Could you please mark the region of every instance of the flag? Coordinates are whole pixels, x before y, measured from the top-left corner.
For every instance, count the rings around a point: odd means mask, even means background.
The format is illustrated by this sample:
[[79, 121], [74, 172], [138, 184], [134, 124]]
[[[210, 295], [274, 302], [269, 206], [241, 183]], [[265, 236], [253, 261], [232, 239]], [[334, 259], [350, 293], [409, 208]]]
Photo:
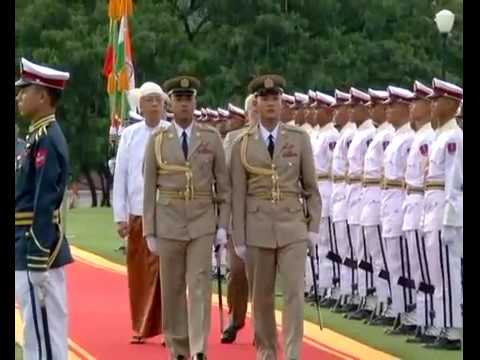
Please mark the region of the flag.
[[121, 20], [118, 39], [118, 43], [116, 55], [116, 68], [118, 79], [118, 90], [123, 91], [128, 90], [135, 87], [134, 71], [132, 57], [131, 44], [130, 35], [128, 27], [128, 20], [125, 15]]
[[116, 25], [113, 19], [110, 19], [109, 34], [108, 46], [107, 46], [104, 63], [103, 70], [103, 74], [107, 79], [107, 92], [110, 96], [115, 90], [116, 86], [114, 70], [115, 56], [115, 50], [113, 45], [115, 40], [116, 34]]
[[106, 49], [103, 70], [103, 74], [107, 79], [107, 93], [109, 97], [111, 127], [118, 130], [121, 125], [128, 115], [129, 108], [127, 98], [127, 91], [135, 87], [135, 82], [133, 62], [131, 41], [128, 23], [129, 16], [133, 13], [133, 0], [108, 0], [108, 14], [110, 19], [108, 44]]
[[120, 23], [116, 56], [116, 64], [115, 68], [117, 73], [117, 89], [119, 93], [117, 99], [117, 114], [119, 114], [121, 121], [125, 120], [127, 118], [129, 109], [127, 98], [127, 91], [135, 87], [134, 67], [133, 66], [131, 43], [127, 16], [123, 16]]

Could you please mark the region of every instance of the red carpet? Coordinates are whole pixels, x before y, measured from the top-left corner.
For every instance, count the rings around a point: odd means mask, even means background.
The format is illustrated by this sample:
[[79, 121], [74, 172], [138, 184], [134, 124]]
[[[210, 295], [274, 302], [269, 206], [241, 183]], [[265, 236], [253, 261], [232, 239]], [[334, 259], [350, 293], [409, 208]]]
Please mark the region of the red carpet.
[[[161, 346], [158, 338], [152, 339], [144, 345], [130, 345], [129, 341], [132, 334], [130, 330], [130, 320], [126, 276], [112, 271], [100, 269], [77, 260], [74, 264], [68, 267], [68, 289], [70, 313], [70, 338], [95, 358], [101, 360], [150, 360], [168, 360], [166, 349]], [[220, 336], [218, 310], [214, 307], [212, 311], [212, 327], [210, 337], [209, 360], [244, 360], [255, 359], [255, 352], [252, 344], [253, 334], [252, 323], [248, 320], [246, 326], [240, 333], [236, 343], [232, 345], [220, 345]], [[324, 360], [350, 359], [352, 358], [342, 354], [335, 355], [309, 342], [303, 345], [302, 360]]]

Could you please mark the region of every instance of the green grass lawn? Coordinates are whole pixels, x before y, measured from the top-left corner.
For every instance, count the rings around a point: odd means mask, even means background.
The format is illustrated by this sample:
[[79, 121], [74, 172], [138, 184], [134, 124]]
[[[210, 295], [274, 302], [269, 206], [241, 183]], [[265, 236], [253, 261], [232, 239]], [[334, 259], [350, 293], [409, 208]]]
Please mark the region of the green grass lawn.
[[[125, 258], [123, 254], [115, 251], [122, 243], [117, 235], [112, 219], [111, 209], [75, 209], [70, 212], [67, 219], [67, 234], [71, 244], [97, 254], [117, 263], [125, 264]], [[384, 328], [366, 326], [360, 322], [346, 320], [340, 315], [323, 310], [322, 313], [325, 326], [339, 333], [406, 360], [450, 360], [462, 358], [460, 352], [437, 351], [427, 350], [418, 345], [406, 344], [405, 337], [391, 337], [384, 335]], [[305, 319], [315, 322], [315, 312], [313, 306], [305, 305]], [[282, 309], [282, 298], [277, 296], [277, 308]]]

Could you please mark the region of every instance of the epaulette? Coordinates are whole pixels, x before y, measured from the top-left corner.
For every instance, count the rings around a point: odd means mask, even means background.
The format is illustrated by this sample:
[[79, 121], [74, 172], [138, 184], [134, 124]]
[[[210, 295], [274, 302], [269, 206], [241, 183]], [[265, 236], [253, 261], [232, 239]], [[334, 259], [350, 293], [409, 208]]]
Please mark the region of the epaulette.
[[213, 132], [218, 132], [218, 130], [214, 127], [210, 125], [202, 124], [197, 124], [197, 128], [200, 130], [208, 131]]
[[287, 125], [289, 124], [284, 124], [283, 127], [284, 130], [289, 131], [295, 132], [303, 134], [308, 135], [308, 134], [304, 129], [297, 126]]
[[249, 132], [250, 128], [248, 127], [244, 128], [238, 130], [242, 130], [234, 137], [232, 145], [233, 144], [235, 144], [245, 137]]
[[154, 136], [158, 135], [158, 134], [166, 132], [168, 129], [168, 127], [166, 127], [162, 126], [158, 128], [153, 131], [152, 134]]
[[46, 135], [48, 131], [48, 127], [54, 122], [56, 121], [55, 116], [56, 115], [51, 115], [41, 120], [40, 120], [36, 123], [30, 126], [29, 130], [29, 134], [26, 138], [28, 143], [36, 142], [42, 137]]

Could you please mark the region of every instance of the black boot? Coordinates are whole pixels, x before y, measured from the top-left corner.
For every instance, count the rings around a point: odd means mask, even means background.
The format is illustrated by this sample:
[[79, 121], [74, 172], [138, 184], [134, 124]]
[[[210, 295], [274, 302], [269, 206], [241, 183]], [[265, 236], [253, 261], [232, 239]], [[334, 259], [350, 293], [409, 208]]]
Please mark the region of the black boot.
[[319, 305], [322, 308], [332, 308], [336, 303], [337, 301], [338, 300], [331, 297], [327, 297], [323, 299], [322, 300]]
[[391, 317], [390, 317], [381, 316], [369, 322], [369, 325], [376, 326], [393, 326], [395, 322], [395, 318]]
[[406, 339], [407, 344], [408, 343], [417, 344], [430, 344], [435, 342], [437, 337], [433, 336], [427, 335], [422, 331], [422, 327], [418, 326], [414, 336]]
[[373, 312], [370, 310], [364, 309], [360, 309], [362, 310], [359, 310], [350, 315], [349, 315], [348, 319], [355, 320], [362, 320], [371, 318], [371, 316]]
[[222, 344], [229, 344], [233, 343], [236, 339], [237, 333], [243, 326], [239, 326], [231, 325], [226, 329], [225, 329], [222, 336], [221, 341]]
[[207, 357], [202, 353], [198, 353], [192, 357], [192, 360], [207, 360]]
[[429, 349], [446, 350], [451, 350], [456, 351], [461, 350], [461, 341], [459, 340], [450, 340], [445, 337], [441, 336], [437, 338], [437, 339], [434, 343], [426, 344], [425, 343], [424, 347]]
[[391, 329], [387, 329], [386, 334], [391, 336], [396, 335], [405, 335], [409, 336], [414, 335], [417, 327], [416, 325], [409, 325], [401, 324], [395, 328]]

